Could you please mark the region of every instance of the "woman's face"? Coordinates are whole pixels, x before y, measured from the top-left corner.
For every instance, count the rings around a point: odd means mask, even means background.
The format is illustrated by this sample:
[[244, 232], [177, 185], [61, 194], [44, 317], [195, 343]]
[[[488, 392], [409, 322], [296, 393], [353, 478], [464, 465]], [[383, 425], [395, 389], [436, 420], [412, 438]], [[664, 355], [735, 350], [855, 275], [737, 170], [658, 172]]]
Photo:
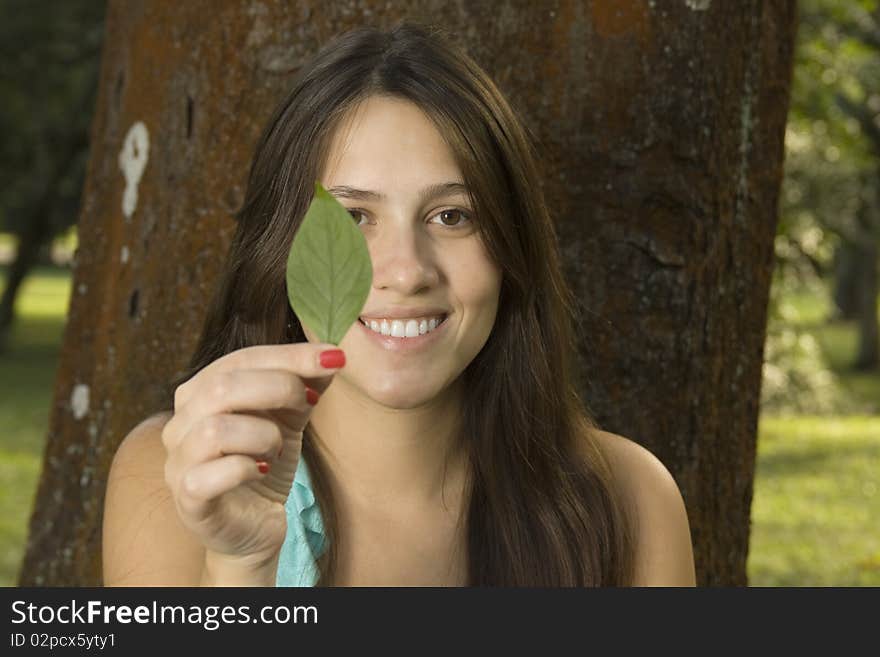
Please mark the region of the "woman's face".
[[[499, 300], [502, 272], [489, 258], [475, 228], [473, 213], [465, 190], [455, 190], [423, 197], [423, 191], [435, 185], [464, 182], [451, 151], [429, 119], [417, 106], [403, 99], [371, 96], [340, 128], [332, 141], [328, 167], [319, 182], [347, 208], [364, 235], [372, 260], [373, 282], [361, 316], [382, 329], [383, 319], [392, 335], [377, 334], [358, 320], [339, 343], [347, 356], [346, 366], [334, 377], [334, 387], [341, 384], [390, 408], [414, 408], [430, 402], [447, 389], [481, 350], [493, 329]], [[352, 198], [338, 187], [375, 192], [378, 197]], [[434, 332], [420, 333], [432, 325], [429, 319], [445, 315], [445, 319]], [[418, 328], [420, 337], [395, 337], [394, 333], [411, 334]], [[318, 342], [314, 334], [304, 326], [309, 342]]]

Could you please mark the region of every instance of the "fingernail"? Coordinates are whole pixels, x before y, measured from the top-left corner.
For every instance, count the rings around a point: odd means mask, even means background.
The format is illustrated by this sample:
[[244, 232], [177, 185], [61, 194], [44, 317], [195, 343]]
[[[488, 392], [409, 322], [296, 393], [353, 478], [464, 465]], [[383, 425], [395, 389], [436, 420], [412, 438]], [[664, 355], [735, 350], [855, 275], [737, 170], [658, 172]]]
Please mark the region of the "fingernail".
[[262, 474], [266, 474], [269, 470], [269, 464], [265, 461], [261, 460], [257, 460], [256, 463], [259, 470]]
[[317, 404], [319, 399], [319, 393], [312, 389], [306, 386], [306, 398], [308, 403], [313, 406]]
[[338, 349], [327, 350], [320, 353], [319, 361], [322, 367], [328, 369], [333, 369], [342, 367], [345, 363], [345, 355], [343, 351]]

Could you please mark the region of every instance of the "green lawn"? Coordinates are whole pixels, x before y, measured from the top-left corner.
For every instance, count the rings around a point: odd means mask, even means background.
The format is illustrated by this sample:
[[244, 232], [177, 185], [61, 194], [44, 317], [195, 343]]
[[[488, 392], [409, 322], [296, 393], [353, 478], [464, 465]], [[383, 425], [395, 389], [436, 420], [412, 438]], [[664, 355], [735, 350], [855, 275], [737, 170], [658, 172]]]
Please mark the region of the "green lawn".
[[875, 410], [871, 416], [762, 416], [759, 428], [758, 458], [752, 512], [752, 529], [748, 570], [750, 584], [761, 586], [880, 586], [880, 374], [853, 371], [850, 367], [857, 349], [857, 334], [853, 322], [827, 323], [831, 308], [827, 291], [820, 287], [786, 295], [784, 302], [786, 320], [816, 339], [828, 369], [832, 372], [845, 397], [855, 401], [857, 406]]
[[[0, 355], [0, 492], [0, 586], [11, 586], [15, 583], [23, 552], [27, 527], [37, 483], [48, 424], [48, 415], [70, 289], [70, 276], [66, 270], [40, 268], [25, 282], [17, 303], [18, 318], [12, 330], [8, 353]], [[5, 282], [5, 269], [0, 268], [0, 290]]]
[[800, 417], [787, 418], [761, 417], [759, 433], [759, 453], [752, 510], [752, 530], [748, 571], [750, 584], [761, 586], [880, 586], [880, 417]]
[[[748, 567], [750, 583], [756, 586], [801, 585], [880, 585], [880, 416], [796, 417], [766, 417], [761, 418], [753, 511], [752, 539]], [[42, 268], [29, 278], [18, 305], [19, 318], [11, 336], [9, 353], [0, 356], [0, 577], [0, 585], [9, 586], [15, 583], [23, 549], [47, 428], [49, 408], [70, 287], [68, 271]], [[867, 400], [880, 400], [880, 376], [850, 373], [845, 367], [855, 348], [855, 329], [850, 325], [825, 325], [822, 320], [825, 310], [821, 296], [807, 293], [789, 298], [797, 313], [793, 320], [808, 328], [816, 337], [843, 387]], [[0, 267], [0, 289], [5, 271]]]

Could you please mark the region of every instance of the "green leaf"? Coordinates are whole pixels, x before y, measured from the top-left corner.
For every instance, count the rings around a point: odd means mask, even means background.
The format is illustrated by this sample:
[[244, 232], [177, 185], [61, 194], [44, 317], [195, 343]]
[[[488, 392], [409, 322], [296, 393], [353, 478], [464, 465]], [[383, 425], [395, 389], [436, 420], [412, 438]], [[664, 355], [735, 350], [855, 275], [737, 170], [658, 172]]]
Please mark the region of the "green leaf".
[[286, 277], [288, 298], [292, 308], [300, 320], [317, 335], [319, 341], [338, 345], [362, 311], [372, 283], [372, 268], [370, 254], [364, 237], [348, 211], [316, 181], [315, 195], [303, 220], [294, 237], [287, 261]]

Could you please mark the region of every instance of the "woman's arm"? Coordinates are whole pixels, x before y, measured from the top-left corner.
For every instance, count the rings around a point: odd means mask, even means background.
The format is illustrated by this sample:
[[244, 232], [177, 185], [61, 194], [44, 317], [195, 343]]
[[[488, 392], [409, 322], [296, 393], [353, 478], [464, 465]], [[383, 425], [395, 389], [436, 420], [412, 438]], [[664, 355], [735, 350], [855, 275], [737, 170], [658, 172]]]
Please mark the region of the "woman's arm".
[[253, 562], [248, 558], [235, 558], [207, 551], [201, 543], [181, 522], [165, 478], [166, 451], [162, 441], [162, 429], [172, 414], [164, 413], [146, 419], [132, 430], [121, 443], [111, 464], [105, 500], [103, 530], [103, 586], [276, 586], [278, 555], [266, 562]]
[[637, 519], [637, 536], [634, 586], [695, 586], [696, 582], [691, 534], [685, 506], [679, 489], [674, 479], [662, 462], [646, 448], [626, 438], [606, 432], [598, 432], [599, 439], [609, 457], [613, 469], [635, 507]]
[[162, 428], [172, 415], [166, 413], [145, 419], [127, 435], [116, 452], [109, 473], [104, 508], [103, 533], [103, 580], [105, 586], [200, 586], [205, 559], [205, 549], [179, 521], [172, 497], [164, 478], [165, 449], [161, 440]]

